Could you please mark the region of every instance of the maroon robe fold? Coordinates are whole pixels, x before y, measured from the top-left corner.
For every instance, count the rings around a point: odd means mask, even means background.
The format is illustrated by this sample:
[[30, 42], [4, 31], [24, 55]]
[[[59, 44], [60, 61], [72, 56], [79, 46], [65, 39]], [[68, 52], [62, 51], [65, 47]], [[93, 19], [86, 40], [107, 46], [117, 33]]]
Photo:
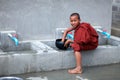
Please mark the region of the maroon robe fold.
[[98, 35], [94, 28], [88, 23], [80, 23], [80, 24], [76, 29], [75, 27], [74, 38], [74, 43], [72, 45], [73, 50], [74, 48], [74, 51], [89, 50], [95, 49], [98, 45]]

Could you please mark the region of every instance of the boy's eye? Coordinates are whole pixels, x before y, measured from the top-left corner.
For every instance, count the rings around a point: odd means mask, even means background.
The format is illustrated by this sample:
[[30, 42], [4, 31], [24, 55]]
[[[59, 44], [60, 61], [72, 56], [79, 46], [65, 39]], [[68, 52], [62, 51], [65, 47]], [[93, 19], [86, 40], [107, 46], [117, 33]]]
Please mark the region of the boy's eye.
[[71, 22], [76, 22], [76, 20], [71, 20]]

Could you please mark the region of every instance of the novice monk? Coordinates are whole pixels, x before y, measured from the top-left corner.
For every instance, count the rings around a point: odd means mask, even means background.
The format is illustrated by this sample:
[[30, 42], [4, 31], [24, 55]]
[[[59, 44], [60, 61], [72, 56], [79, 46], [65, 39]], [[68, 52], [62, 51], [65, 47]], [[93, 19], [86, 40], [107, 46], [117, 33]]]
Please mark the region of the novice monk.
[[68, 32], [69, 32], [73, 30], [74, 30], [74, 40], [68, 40], [66, 41], [64, 46], [67, 46], [67, 44], [72, 43], [71, 46], [74, 50], [74, 53], [76, 61], [76, 68], [71, 70], [68, 70], [68, 72], [73, 74], [82, 73], [82, 61], [81, 50], [91, 50], [97, 48], [98, 44], [98, 35], [96, 31], [92, 27], [89, 23], [83, 23], [79, 22], [81, 21], [80, 17], [78, 13], [72, 13], [70, 16], [70, 22], [72, 26], [72, 27], [67, 28], [64, 32], [62, 39], [62, 41], [63, 43]]

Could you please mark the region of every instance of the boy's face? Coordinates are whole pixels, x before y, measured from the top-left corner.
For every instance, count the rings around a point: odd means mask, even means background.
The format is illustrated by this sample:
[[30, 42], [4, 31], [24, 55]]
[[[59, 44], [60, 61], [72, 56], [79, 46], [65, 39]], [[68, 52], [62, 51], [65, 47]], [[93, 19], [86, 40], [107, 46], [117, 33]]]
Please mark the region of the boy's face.
[[78, 16], [74, 15], [76, 16], [71, 16], [70, 18], [70, 22], [74, 29], [75, 28], [80, 24], [80, 19], [79, 21]]

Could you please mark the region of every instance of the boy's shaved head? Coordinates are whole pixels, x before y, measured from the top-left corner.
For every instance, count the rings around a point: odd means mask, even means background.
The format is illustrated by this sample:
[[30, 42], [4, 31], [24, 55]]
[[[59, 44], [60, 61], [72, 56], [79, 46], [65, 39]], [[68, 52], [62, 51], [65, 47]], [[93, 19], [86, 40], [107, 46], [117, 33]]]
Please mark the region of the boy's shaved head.
[[77, 16], [80, 21], [80, 17], [79, 13], [73, 13], [69, 16], [72, 17], [73, 16]]

